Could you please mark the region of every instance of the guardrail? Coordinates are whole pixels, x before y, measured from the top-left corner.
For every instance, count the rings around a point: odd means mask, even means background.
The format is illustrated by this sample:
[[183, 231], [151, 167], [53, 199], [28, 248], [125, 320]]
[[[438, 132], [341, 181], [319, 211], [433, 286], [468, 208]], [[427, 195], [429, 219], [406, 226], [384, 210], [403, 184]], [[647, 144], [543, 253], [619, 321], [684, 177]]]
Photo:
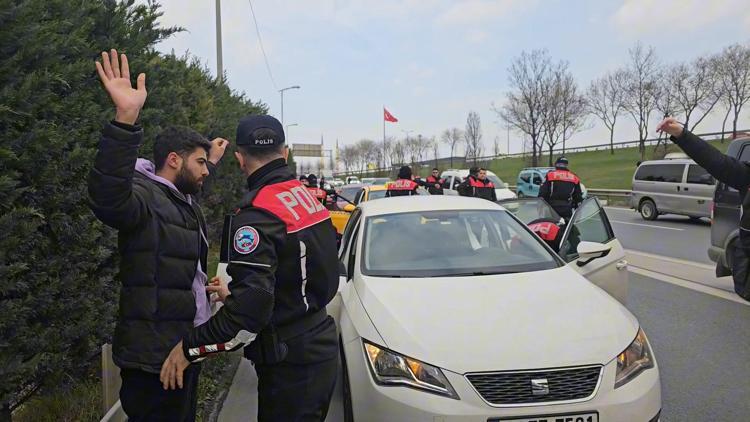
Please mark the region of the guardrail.
[[[588, 194], [605, 200], [607, 204], [612, 204], [614, 203], [629, 206], [630, 202], [631, 190], [613, 189], [606, 189], [586, 188]], [[517, 185], [508, 185], [508, 188], [515, 192], [516, 192]]]

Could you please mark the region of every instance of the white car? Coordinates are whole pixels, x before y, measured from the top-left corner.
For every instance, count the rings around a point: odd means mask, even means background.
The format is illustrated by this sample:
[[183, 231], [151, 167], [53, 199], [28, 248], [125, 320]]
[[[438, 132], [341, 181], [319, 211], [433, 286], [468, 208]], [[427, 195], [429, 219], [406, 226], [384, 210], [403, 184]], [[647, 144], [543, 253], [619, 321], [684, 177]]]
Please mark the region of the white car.
[[597, 201], [593, 198], [579, 208], [564, 242], [578, 252], [560, 257], [506, 209], [485, 199], [427, 196], [364, 202], [354, 211], [344, 233], [340, 252], [340, 290], [328, 310], [338, 322], [341, 339], [345, 416], [348, 421], [562, 421], [567, 422], [658, 421], [661, 408], [660, 373], [652, 350], [636, 318], [608, 293], [621, 296], [627, 276], [621, 261], [622, 249]]
[[[458, 195], [456, 188], [459, 184], [467, 178], [469, 174], [469, 169], [460, 170], [450, 169], [442, 172], [440, 178], [444, 180], [444, 193], [447, 195]], [[487, 173], [487, 177], [495, 186], [497, 200], [516, 198], [516, 194], [508, 188], [508, 185], [504, 182], [494, 173], [488, 170]]]

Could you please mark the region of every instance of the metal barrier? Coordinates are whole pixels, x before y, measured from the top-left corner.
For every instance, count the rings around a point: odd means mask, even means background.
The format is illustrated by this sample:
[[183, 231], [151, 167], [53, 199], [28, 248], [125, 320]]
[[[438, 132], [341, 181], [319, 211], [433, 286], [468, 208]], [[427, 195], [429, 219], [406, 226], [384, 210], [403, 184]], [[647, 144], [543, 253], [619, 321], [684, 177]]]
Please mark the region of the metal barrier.
[[112, 357], [112, 348], [111, 344], [104, 344], [102, 347], [102, 369], [103, 411], [104, 415], [100, 422], [123, 422], [128, 419], [122, 408], [119, 398], [119, 391], [121, 383], [120, 372], [119, 368], [114, 363]]
[[[587, 188], [587, 193], [598, 198], [605, 200], [607, 205], [614, 203], [627, 205], [629, 206], [630, 202], [631, 190], [613, 189], [603, 189]], [[517, 185], [508, 185], [508, 188], [515, 192], [516, 192]]]

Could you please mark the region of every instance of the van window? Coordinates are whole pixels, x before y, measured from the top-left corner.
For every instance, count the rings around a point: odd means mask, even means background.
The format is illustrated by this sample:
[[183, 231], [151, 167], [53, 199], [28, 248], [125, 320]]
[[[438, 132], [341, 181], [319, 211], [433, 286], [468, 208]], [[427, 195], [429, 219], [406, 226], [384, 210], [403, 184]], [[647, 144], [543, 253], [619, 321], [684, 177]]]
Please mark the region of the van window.
[[714, 185], [715, 181], [713, 177], [704, 169], [697, 165], [690, 165], [689, 168], [687, 178], [687, 183], [709, 185]]
[[527, 172], [523, 172], [525, 173], [521, 173], [520, 178], [520, 179], [526, 183], [530, 183], [530, 174]]
[[542, 185], [542, 180], [541, 176], [537, 173], [534, 173], [533, 180], [533, 184], [538, 185]]
[[635, 180], [652, 181], [674, 183], [681, 183], [684, 170], [684, 164], [658, 164], [654, 165], [641, 165], [638, 169], [635, 176]]

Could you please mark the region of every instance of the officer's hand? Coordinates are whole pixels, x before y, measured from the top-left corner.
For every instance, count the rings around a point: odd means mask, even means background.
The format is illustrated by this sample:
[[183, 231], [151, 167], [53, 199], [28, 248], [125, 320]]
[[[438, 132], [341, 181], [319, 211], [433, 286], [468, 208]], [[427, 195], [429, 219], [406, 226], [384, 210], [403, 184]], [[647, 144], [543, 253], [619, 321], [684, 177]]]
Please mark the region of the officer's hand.
[[95, 62], [96, 69], [105, 88], [114, 103], [116, 110], [115, 121], [132, 125], [136, 123], [140, 110], [144, 105], [147, 95], [145, 81], [145, 73], [139, 74], [137, 78], [137, 89], [133, 89], [131, 85], [128, 61], [126, 55], [122, 54], [118, 61], [118, 54], [116, 50], [112, 49], [109, 54], [106, 52], [102, 52], [102, 62]]
[[230, 142], [223, 138], [216, 138], [211, 141], [211, 148], [209, 153], [208, 160], [216, 166], [223, 156], [229, 143]]
[[665, 132], [674, 137], [678, 137], [682, 134], [684, 129], [683, 125], [678, 122], [675, 118], [671, 117], [666, 117], [656, 128], [657, 132]]
[[228, 288], [228, 284], [224, 280], [217, 276], [212, 278], [209, 284], [206, 288], [207, 292], [217, 294], [215, 301], [222, 302], [231, 294], [230, 290]]
[[162, 383], [165, 390], [169, 389], [173, 390], [177, 388], [183, 388], [183, 373], [190, 363], [184, 355], [182, 346], [183, 344], [181, 340], [172, 350], [162, 366], [160, 376], [160, 380]]

